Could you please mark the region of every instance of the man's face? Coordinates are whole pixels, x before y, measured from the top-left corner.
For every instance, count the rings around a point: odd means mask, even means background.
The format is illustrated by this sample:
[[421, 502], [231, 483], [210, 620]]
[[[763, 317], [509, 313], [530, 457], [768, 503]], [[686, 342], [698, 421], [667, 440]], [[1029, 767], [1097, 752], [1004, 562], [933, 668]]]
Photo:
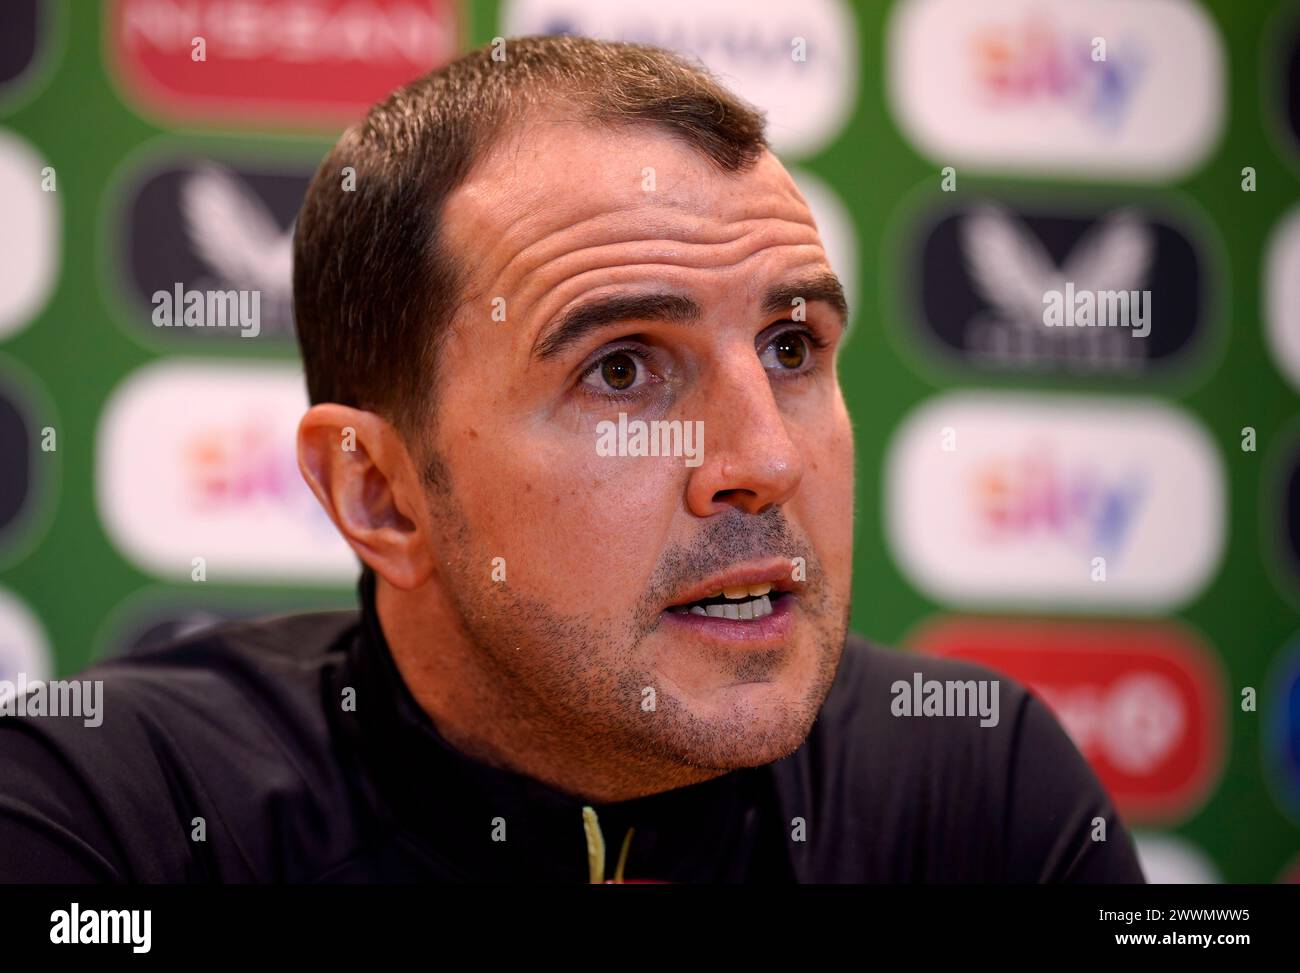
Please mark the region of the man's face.
[[[853, 460], [851, 428], [836, 377], [834, 356], [845, 322], [827, 291], [830, 268], [807, 205], [771, 153], [740, 175], [719, 172], [693, 149], [647, 125], [606, 130], [565, 121], [540, 121], [496, 148], [447, 201], [443, 240], [469, 271], [465, 297], [440, 358], [435, 445], [452, 493], [430, 492], [442, 575], [499, 694], [559, 745], [598, 746], [617, 757], [721, 770], [767, 763], [794, 750], [806, 736], [834, 676], [847, 625], [852, 546]], [[635, 455], [639, 424], [652, 442], [675, 420], [677, 455]]]

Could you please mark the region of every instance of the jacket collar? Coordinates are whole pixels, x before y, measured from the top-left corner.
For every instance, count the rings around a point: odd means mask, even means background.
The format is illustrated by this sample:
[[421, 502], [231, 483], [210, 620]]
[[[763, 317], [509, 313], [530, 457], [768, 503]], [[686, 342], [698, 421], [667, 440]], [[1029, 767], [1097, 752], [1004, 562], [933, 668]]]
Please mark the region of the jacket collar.
[[[341, 673], [341, 684], [355, 686], [355, 710], [339, 714], [343, 732], [353, 740], [371, 804], [385, 822], [444, 875], [470, 881], [589, 882], [588, 849], [582, 809], [587, 802], [528, 777], [478, 762], [452, 747], [412, 696], [393, 660], [376, 611], [374, 574], [365, 568], [358, 586], [361, 608], [360, 624]], [[784, 867], [784, 828], [779, 827], [768, 768], [734, 771], [706, 782], [624, 802], [593, 804], [605, 841], [606, 877], [612, 877], [627, 830], [634, 828], [624, 878], [683, 882], [724, 882], [751, 879], [754, 871]]]

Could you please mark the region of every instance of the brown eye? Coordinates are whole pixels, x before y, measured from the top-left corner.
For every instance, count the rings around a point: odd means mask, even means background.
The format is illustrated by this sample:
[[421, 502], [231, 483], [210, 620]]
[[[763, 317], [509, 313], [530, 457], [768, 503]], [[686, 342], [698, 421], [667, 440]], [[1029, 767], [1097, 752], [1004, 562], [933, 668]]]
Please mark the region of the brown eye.
[[788, 370], [796, 370], [803, 367], [808, 357], [808, 346], [804, 336], [795, 331], [787, 331], [777, 336], [767, 347], [764, 352], [770, 352], [772, 361], [768, 361], [768, 353], [762, 356], [769, 367], [774, 364]]
[[583, 382], [600, 394], [623, 393], [636, 394], [639, 387], [653, 380], [648, 366], [638, 359], [642, 357], [634, 351], [616, 351], [597, 361], [584, 375]]
[[601, 365], [601, 375], [605, 382], [614, 390], [621, 391], [630, 388], [635, 381], [637, 372], [637, 363], [631, 356], [624, 353], [612, 355], [604, 360]]

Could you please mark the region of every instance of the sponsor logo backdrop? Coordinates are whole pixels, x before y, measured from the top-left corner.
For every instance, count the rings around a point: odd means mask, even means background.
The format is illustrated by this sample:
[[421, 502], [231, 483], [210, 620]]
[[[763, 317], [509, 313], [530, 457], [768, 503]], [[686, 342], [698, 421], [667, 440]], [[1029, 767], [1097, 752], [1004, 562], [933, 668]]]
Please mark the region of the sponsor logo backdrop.
[[[292, 337], [289, 247], [300, 199], [315, 164], [342, 128], [393, 87], [498, 34], [570, 32], [659, 43], [698, 57], [769, 114], [772, 141], [807, 197], [854, 308], [841, 374], [859, 442], [854, 628], [883, 644], [979, 661], [1026, 683], [1053, 709], [1128, 818], [1153, 881], [1293, 882], [1300, 873], [1300, 175], [1300, 1], [1210, 4], [1188, 0], [726, 0], [483, 0], [8, 0], [0, 16], [0, 678], [70, 674], [94, 659], [138, 651], [226, 619], [352, 605], [355, 563], [297, 476], [291, 439], [305, 400]], [[261, 329], [154, 327], [152, 294], [187, 289], [260, 293]], [[1142, 329], [1044, 325], [1045, 293], [1074, 321], [1076, 292], [1122, 294], [1143, 310]], [[206, 37], [207, 61], [193, 61], [193, 37]]]

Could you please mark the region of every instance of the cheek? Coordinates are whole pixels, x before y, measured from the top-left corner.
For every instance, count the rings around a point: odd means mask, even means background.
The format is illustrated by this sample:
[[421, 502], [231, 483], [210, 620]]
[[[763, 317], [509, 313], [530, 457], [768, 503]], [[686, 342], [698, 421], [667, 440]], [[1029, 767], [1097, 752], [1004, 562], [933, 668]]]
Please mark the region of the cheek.
[[683, 472], [653, 458], [598, 456], [594, 437], [572, 436], [550, 442], [524, 437], [513, 444], [498, 431], [491, 434], [470, 425], [463, 436], [464, 452], [451, 461], [457, 474], [458, 495], [480, 556], [506, 558], [508, 582], [526, 597], [545, 600], [556, 612], [594, 616], [615, 615], [635, 603], [644, 592], [681, 501]]
[[826, 570], [839, 573], [848, 569], [852, 559], [854, 490], [854, 444], [851, 426], [846, 412], [842, 407], [836, 410], [830, 421], [820, 425], [804, 439], [808, 446], [805, 452], [806, 470], [800, 489], [800, 518], [816, 548]]

